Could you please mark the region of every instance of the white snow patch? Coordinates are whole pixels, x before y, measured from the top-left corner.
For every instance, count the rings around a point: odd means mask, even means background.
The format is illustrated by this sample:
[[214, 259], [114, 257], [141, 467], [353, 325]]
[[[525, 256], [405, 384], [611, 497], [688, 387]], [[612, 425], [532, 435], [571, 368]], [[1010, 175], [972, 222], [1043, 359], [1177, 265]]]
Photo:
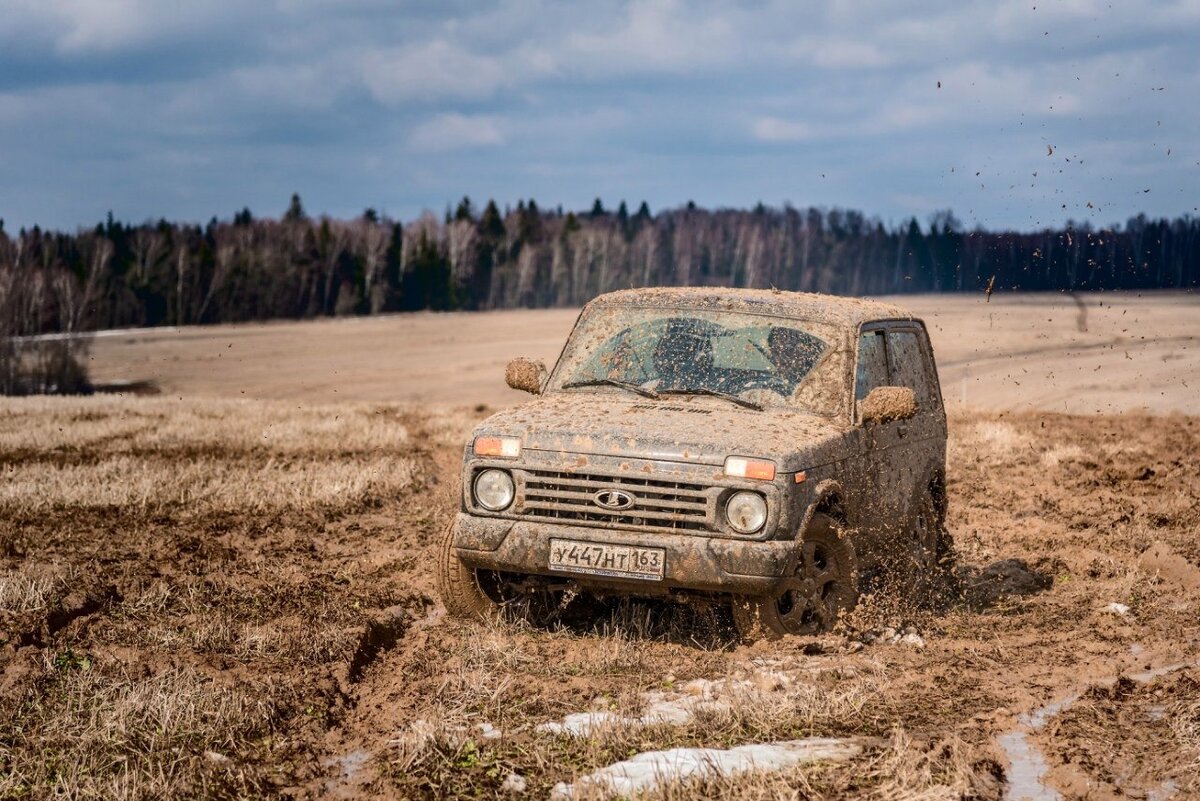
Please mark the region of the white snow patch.
[[[638, 714], [625, 714], [604, 709], [567, 714], [561, 721], [544, 722], [535, 727], [536, 733], [577, 737], [588, 737], [602, 730], [639, 728], [656, 725], [687, 725], [699, 714], [730, 714], [745, 700], [789, 691], [802, 686], [810, 686], [817, 677], [828, 671], [823, 667], [804, 666], [789, 670], [777, 660], [755, 660], [740, 675], [711, 679], [697, 678], [669, 691], [657, 690], [642, 693], [640, 697], [642, 712]], [[853, 669], [840, 669], [835, 673], [842, 678], [857, 675]], [[597, 698], [596, 706], [604, 703]]]
[[481, 739], [490, 740], [500, 739], [503, 735], [502, 731], [498, 729], [489, 722], [478, 723], [476, 727], [479, 730]]
[[539, 725], [534, 729], [537, 733], [586, 737], [600, 730], [619, 728], [638, 728], [655, 725], [683, 725], [691, 721], [700, 709], [717, 712], [730, 711], [728, 702], [706, 698], [702, 695], [690, 695], [671, 697], [656, 691], [643, 694], [644, 710], [641, 715], [634, 717], [603, 710], [568, 714], [561, 722], [550, 721]]
[[803, 762], [848, 760], [861, 753], [862, 747], [851, 741], [828, 738], [810, 738], [776, 743], [742, 745], [731, 749], [681, 748], [641, 753], [632, 758], [597, 770], [576, 780], [574, 784], [560, 783], [552, 791], [551, 798], [565, 800], [598, 791], [607, 795], [634, 796], [664, 785], [682, 780], [730, 776], [752, 771], [777, 771]]
[[527, 788], [527, 780], [521, 775], [514, 773], [509, 773], [506, 777], [500, 788], [503, 792], [518, 794], [524, 793]]

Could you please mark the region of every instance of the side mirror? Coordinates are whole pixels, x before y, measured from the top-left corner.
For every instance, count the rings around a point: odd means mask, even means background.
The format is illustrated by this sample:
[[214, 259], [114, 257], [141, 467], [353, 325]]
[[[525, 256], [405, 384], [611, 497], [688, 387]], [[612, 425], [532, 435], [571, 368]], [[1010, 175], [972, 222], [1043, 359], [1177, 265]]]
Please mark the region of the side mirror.
[[541, 361], [537, 361], [524, 357], [519, 357], [512, 360], [507, 364], [505, 372], [505, 380], [509, 387], [536, 395], [541, 393], [542, 387], [548, 373], [547, 369]]
[[917, 414], [917, 404], [913, 388], [885, 386], [873, 388], [859, 403], [860, 418], [864, 424], [869, 423], [877, 424], [909, 419]]

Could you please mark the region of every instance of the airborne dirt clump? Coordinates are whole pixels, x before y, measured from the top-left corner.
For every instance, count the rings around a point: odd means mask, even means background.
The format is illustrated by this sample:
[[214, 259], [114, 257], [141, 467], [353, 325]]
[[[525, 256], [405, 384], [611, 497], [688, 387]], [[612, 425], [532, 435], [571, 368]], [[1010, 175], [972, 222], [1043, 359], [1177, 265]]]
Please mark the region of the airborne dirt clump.
[[[817, 737], [854, 739], [864, 750], [847, 762], [815, 762], [773, 773], [706, 777], [653, 791], [650, 797], [878, 796], [1001, 797], [1005, 764], [993, 741], [1021, 715], [1100, 679], [1200, 657], [1200, 590], [1189, 579], [1199, 567], [1200, 419], [1185, 417], [951, 416], [948, 514], [967, 597], [918, 617], [894, 610], [840, 633], [735, 647], [694, 627], [696, 611], [667, 604], [619, 604], [582, 625], [541, 630], [514, 623], [467, 624], [440, 617], [431, 572], [438, 539], [456, 505], [459, 450], [478, 413], [366, 404], [314, 406], [293, 403], [106, 397], [8, 400], [0, 412], [0, 667], [0, 797], [150, 797], [179, 796], [407, 797], [500, 796], [520, 783], [531, 798], [643, 752], [696, 747], [720, 749]], [[1062, 765], [1093, 779], [1147, 791], [1171, 785], [1185, 798], [1197, 753], [1195, 671], [1090, 696], [1046, 726], [1036, 739], [1065, 798], [1076, 795]], [[689, 714], [570, 737], [540, 733], [537, 727], [582, 712], [638, 719], [655, 703], [694, 697]], [[865, 632], [889, 627], [897, 634], [862, 647]], [[911, 627], [925, 648], [898, 641]], [[1104, 611], [1111, 602], [1129, 607], [1124, 617]]]

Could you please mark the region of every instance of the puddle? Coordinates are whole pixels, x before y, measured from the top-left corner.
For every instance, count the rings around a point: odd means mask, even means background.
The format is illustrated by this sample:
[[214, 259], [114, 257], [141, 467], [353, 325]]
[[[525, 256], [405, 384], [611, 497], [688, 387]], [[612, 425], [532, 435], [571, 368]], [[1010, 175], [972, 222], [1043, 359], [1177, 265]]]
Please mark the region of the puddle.
[[336, 798], [347, 798], [352, 797], [363, 767], [371, 757], [371, 752], [360, 748], [341, 755], [324, 760], [323, 764], [327, 767], [334, 767], [339, 769], [337, 777], [325, 783], [325, 792]]
[[998, 737], [997, 742], [1007, 756], [1010, 766], [1006, 774], [1007, 782], [1005, 797], [1008, 801], [1056, 801], [1062, 797], [1055, 789], [1044, 784], [1044, 778], [1049, 771], [1049, 767], [1039, 749], [1031, 742], [1027, 733], [1020, 730], [1014, 730]]
[[640, 753], [631, 758], [597, 770], [576, 780], [574, 784], [561, 783], [552, 790], [551, 799], [562, 801], [583, 796], [591, 797], [598, 793], [610, 796], [633, 797], [662, 786], [686, 779], [736, 775], [752, 771], [776, 771], [805, 762], [822, 761], [847, 761], [862, 752], [861, 746], [851, 741], [828, 738], [811, 738], [775, 743], [745, 745], [729, 749], [681, 748]]
[[1150, 791], [1147, 796], [1147, 801], [1168, 801], [1175, 796], [1178, 789], [1177, 783], [1172, 780], [1167, 780], [1160, 785], [1160, 787]]
[[[1045, 726], [1046, 722], [1076, 702], [1084, 694], [1082, 689], [1017, 718], [1018, 727], [997, 737], [996, 741], [1009, 761], [1005, 801], [1057, 801], [1062, 798], [1058, 791], [1044, 782], [1050, 768], [1043, 754], [1029, 736]], [[1128, 674], [1127, 678], [1140, 683], [1145, 683], [1164, 675], [1193, 666], [1193, 662], [1180, 662], [1138, 673]], [[1092, 686], [1103, 686], [1115, 683], [1119, 678], [1112, 678], [1097, 683]], [[1166, 795], [1159, 794], [1158, 799], [1168, 799], [1173, 788], [1165, 788]]]

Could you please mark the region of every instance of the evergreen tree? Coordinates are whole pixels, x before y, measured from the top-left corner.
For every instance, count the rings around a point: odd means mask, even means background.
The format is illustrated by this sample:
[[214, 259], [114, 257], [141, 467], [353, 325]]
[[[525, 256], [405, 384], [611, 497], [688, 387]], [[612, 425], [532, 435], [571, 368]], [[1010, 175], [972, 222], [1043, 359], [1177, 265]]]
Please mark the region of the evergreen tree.
[[479, 221], [479, 232], [485, 238], [493, 241], [502, 240], [506, 233], [503, 219], [493, 199], [489, 201]]
[[299, 222], [307, 219], [300, 197], [298, 193], [293, 193], [287, 210], [284, 215], [284, 220], [290, 222]]
[[471, 221], [475, 218], [471, 202], [468, 196], [464, 196], [458, 205], [454, 215], [454, 219], [460, 221]]

